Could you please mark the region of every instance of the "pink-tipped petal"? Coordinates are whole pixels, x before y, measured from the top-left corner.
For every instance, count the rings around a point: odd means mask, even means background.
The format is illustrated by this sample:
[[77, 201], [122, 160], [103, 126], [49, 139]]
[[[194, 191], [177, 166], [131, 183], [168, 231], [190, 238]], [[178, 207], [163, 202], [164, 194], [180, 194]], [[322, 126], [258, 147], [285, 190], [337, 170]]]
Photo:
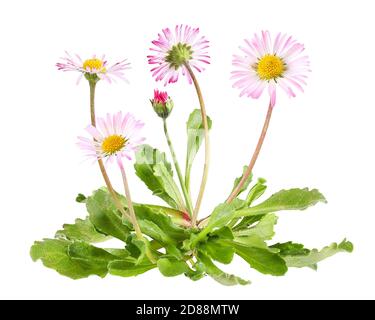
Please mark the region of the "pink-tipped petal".
[[276, 102], [276, 86], [274, 82], [271, 82], [268, 87], [268, 91], [270, 96], [270, 106], [273, 107], [275, 106]]
[[[98, 128], [89, 125], [86, 130], [94, 139], [90, 139], [85, 137], [78, 137], [77, 145], [85, 152], [87, 156], [94, 157], [105, 160], [105, 163], [113, 162], [116, 157], [118, 161], [124, 157], [131, 160], [130, 154], [136, 151], [139, 145], [143, 143], [145, 139], [141, 135], [141, 130], [144, 125], [141, 121], [135, 119], [133, 115], [127, 112], [124, 116], [121, 111], [112, 115], [108, 113], [105, 118], [98, 117], [97, 120]], [[114, 139], [121, 138], [125, 139], [124, 145], [119, 145], [118, 150], [108, 151], [105, 149], [104, 144], [107, 138]]]
[[151, 42], [155, 47], [150, 48], [152, 54], [147, 57], [149, 65], [157, 65], [151, 69], [152, 76], [155, 77], [155, 81], [163, 81], [164, 86], [178, 81], [180, 75], [186, 76], [189, 83], [192, 83], [192, 80], [184, 65], [176, 67], [170, 64], [167, 60], [169, 52], [175, 45], [180, 44], [186, 45], [190, 47], [192, 52], [190, 60], [186, 62], [195, 70], [201, 73], [204, 69], [204, 65], [210, 63], [210, 58], [207, 51], [210, 43], [203, 36], [199, 38], [199, 28], [193, 28], [183, 24], [175, 26], [173, 32], [168, 28], [163, 29], [161, 33], [158, 34], [158, 39]]
[[[302, 56], [304, 50], [304, 46], [286, 34], [278, 33], [273, 41], [269, 31], [262, 31], [260, 35], [255, 34], [252, 40], [245, 39], [245, 46], [239, 46], [244, 55], [233, 55], [233, 60], [232, 62], [234, 69], [231, 73], [231, 78], [233, 81], [233, 87], [240, 89], [240, 96], [247, 96], [255, 99], [259, 98], [267, 85], [271, 105], [274, 106], [276, 102], [276, 91], [278, 85], [290, 97], [296, 97], [294, 87], [303, 93], [303, 87], [306, 83], [307, 74], [310, 72], [309, 65], [309, 60], [306, 55]], [[258, 73], [258, 67], [259, 63], [266, 55], [268, 60], [270, 56], [275, 56], [281, 60], [285, 67], [277, 74], [266, 77], [261, 77]]]
[[66, 51], [66, 57], [61, 58], [61, 62], [56, 63], [57, 69], [63, 71], [75, 71], [81, 73], [77, 80], [77, 84], [79, 83], [83, 75], [87, 74], [92, 75], [97, 75], [98, 78], [108, 81], [110, 83], [115, 81], [115, 78], [118, 78], [127, 81], [125, 77], [125, 70], [130, 69], [130, 63], [128, 63], [126, 59], [116, 63], [111, 66], [108, 66], [108, 63], [105, 59], [104, 54], [100, 60], [102, 66], [95, 65], [96, 67], [92, 65], [87, 65], [84, 69], [85, 62], [91, 59], [96, 59], [96, 55], [93, 55], [90, 59], [83, 61], [78, 54], [72, 56]]

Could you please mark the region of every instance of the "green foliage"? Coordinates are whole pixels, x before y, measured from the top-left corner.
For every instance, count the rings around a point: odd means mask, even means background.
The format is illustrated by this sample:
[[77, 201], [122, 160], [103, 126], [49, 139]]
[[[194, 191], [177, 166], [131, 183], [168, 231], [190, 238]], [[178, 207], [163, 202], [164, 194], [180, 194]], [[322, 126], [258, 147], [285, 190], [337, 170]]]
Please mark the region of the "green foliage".
[[256, 184], [251, 188], [246, 198], [246, 205], [249, 206], [256, 200], [263, 195], [267, 188], [266, 184], [265, 186], [266, 180], [262, 178], [258, 178], [258, 180]]
[[[76, 219], [75, 224], [66, 224], [56, 233], [55, 238], [35, 242], [30, 251], [33, 261], [40, 260], [47, 267], [55, 270], [62, 275], [75, 279], [83, 278], [93, 275], [104, 277], [108, 274], [125, 277], [136, 276], [156, 268], [166, 277], [173, 277], [183, 274], [194, 281], [198, 280], [207, 275], [223, 285], [244, 285], [250, 282], [225, 272], [215, 265], [214, 261], [229, 265], [237, 254], [252, 268], [264, 274], [276, 276], [283, 276], [290, 267], [307, 267], [316, 269], [318, 262], [340, 252], [352, 252], [353, 246], [350, 242], [345, 240], [339, 244], [334, 243], [320, 250], [310, 250], [292, 241], [270, 245], [266, 243], [274, 237], [277, 216], [273, 212], [284, 210], [303, 210], [319, 202], [325, 202], [325, 198], [316, 190], [300, 189], [282, 190], [261, 203], [251, 207], [253, 202], [261, 196], [265, 190], [264, 180], [259, 180], [250, 190], [245, 200], [236, 199], [230, 204], [220, 204], [215, 208], [205, 226], [201, 228], [190, 228], [184, 213], [176, 209], [153, 205], [134, 203], [135, 211], [144, 239], [137, 239], [131, 223], [123, 218], [113, 202], [111, 196], [106, 189], [99, 189], [90, 196], [82, 198], [86, 205], [89, 215], [86, 219]], [[123, 241], [123, 245], [117, 248], [98, 248], [92, 244], [113, 238]], [[119, 200], [127, 211], [127, 200], [119, 194]], [[150, 261], [146, 252], [151, 253], [156, 261]], [[163, 166], [168, 172], [168, 163]]]
[[236, 236], [250, 236], [254, 235], [259, 237], [260, 239], [265, 240], [271, 240], [273, 237], [275, 233], [274, 232], [274, 226], [276, 225], [278, 217], [274, 214], [269, 214], [264, 216], [260, 219], [260, 220], [255, 226], [237, 231], [235, 233]]
[[213, 259], [219, 262], [224, 264], [228, 264], [232, 262], [235, 251], [236, 250], [232, 247], [234, 246], [229, 245], [222, 241], [214, 239], [209, 239], [206, 243], [202, 243], [199, 247], [200, 250], [209, 256]]
[[58, 239], [45, 239], [45, 240], [35, 242], [31, 248], [30, 255], [34, 261], [39, 260], [47, 267], [55, 270], [62, 275], [75, 279], [85, 278], [91, 275], [97, 275], [103, 278], [107, 273], [107, 269], [105, 265], [104, 267], [102, 261], [114, 256], [104, 250], [97, 248], [95, 248], [87, 244], [77, 243], [66, 240]]
[[176, 258], [172, 258], [162, 257], [157, 261], [157, 265], [159, 269], [159, 270], [164, 276], [168, 277], [172, 277], [185, 273], [189, 272], [189, 267], [185, 261], [177, 260]]
[[[162, 234], [161, 234], [156, 237], [163, 237], [163, 243], [175, 243], [175, 241], [179, 241], [187, 239], [189, 237], [190, 231], [174, 223], [169, 211], [164, 209], [163, 207], [154, 206], [139, 204], [135, 204], [134, 207], [137, 216], [139, 220], [146, 220], [152, 222], [161, 229]], [[154, 236], [151, 234], [147, 234], [151, 237]]]
[[108, 270], [107, 267], [108, 263], [119, 258], [116, 256], [103, 249], [95, 247], [84, 242], [74, 242], [68, 246], [68, 255], [74, 262], [79, 262], [81, 266], [87, 270], [91, 270], [97, 274], [103, 277], [107, 274]]
[[148, 145], [142, 145], [136, 153], [136, 162], [134, 166], [137, 175], [155, 195], [162, 199], [173, 208], [180, 209], [184, 207], [183, 201], [178, 187], [173, 179], [173, 172], [170, 164], [166, 159], [166, 155], [158, 150]]
[[288, 270], [287, 266], [285, 262], [278, 254], [274, 253], [267, 249], [253, 247], [235, 242], [232, 242], [237, 254], [247, 262], [248, 262], [251, 267], [264, 274], [268, 274], [276, 276], [281, 276], [285, 274]]
[[[240, 189], [237, 195], [238, 196], [248, 188], [252, 180], [252, 174], [250, 174], [245, 181], [245, 182]], [[242, 175], [236, 178], [233, 186], [232, 191], [236, 188], [242, 179], [248, 167], [249, 166], [244, 166]]]
[[73, 240], [81, 240], [90, 243], [94, 243], [101, 242], [105, 241], [109, 239], [109, 237], [97, 231], [94, 226], [88, 218], [84, 220], [80, 219], [76, 219], [74, 224], [63, 224], [63, 230], [57, 231], [55, 237], [64, 239]]
[[209, 234], [207, 241], [199, 244], [199, 250], [209, 256], [213, 259], [221, 263], [225, 264], [229, 264], [233, 259], [235, 251], [233, 247], [224, 240], [234, 240], [234, 235], [229, 227], [223, 227], [216, 230]]
[[242, 201], [238, 199], [234, 199], [230, 204], [225, 203], [220, 205], [216, 207], [212, 213], [207, 226], [206, 229], [210, 231], [214, 229], [214, 228], [221, 227], [225, 226], [234, 216], [234, 214], [236, 210], [243, 207], [243, 201]]
[[[204, 138], [204, 128], [200, 109], [195, 109], [190, 115], [187, 124], [187, 138], [188, 136], [187, 142], [186, 165], [186, 180], [189, 180], [191, 170], [194, 160]], [[212, 123], [211, 119], [207, 116], [208, 128], [211, 129]]]
[[[232, 221], [236, 222], [233, 225], [233, 231], [239, 231], [237, 230], [247, 229], [251, 227], [257, 222], [262, 219], [262, 217], [265, 215], [253, 215], [255, 216], [238, 217], [232, 220]], [[239, 223], [237, 223], [239, 219], [240, 219], [242, 218]]]
[[298, 268], [307, 267], [311, 267], [316, 270], [316, 264], [321, 261], [334, 255], [341, 252], [347, 252], [351, 253], [353, 250], [353, 244], [345, 239], [339, 244], [335, 243], [325, 247], [319, 251], [320, 250], [314, 249], [310, 250], [308, 254], [304, 253], [305, 254], [298, 255], [294, 252], [286, 256], [284, 251], [284, 257], [283, 257], [286, 262], [288, 267], [294, 267]]
[[100, 189], [95, 191], [93, 195], [86, 200], [87, 211], [88, 211], [90, 220], [97, 230], [106, 235], [114, 237], [125, 242], [129, 235], [131, 231], [130, 227], [122, 223], [122, 219], [111, 199], [107, 191]]
[[145, 261], [147, 262], [146, 254], [147, 246], [149, 245], [146, 239], [142, 240], [138, 239], [135, 235], [136, 234], [131, 234], [133, 235], [129, 236], [126, 242], [126, 250], [130, 252], [132, 259], [133, 257], [132, 262], [136, 265], [144, 263]]
[[156, 267], [156, 265], [154, 264], [149, 263], [135, 264], [131, 262], [122, 260], [116, 260], [109, 263], [108, 268], [110, 274], [113, 275], [124, 277], [129, 277], [136, 276], [140, 274], [144, 273]]
[[303, 244], [299, 244], [288, 241], [290, 242], [282, 243], [278, 243], [271, 246], [271, 248], [274, 248], [278, 250], [280, 255], [283, 256], [305, 256], [309, 254], [310, 250], [305, 248]]
[[217, 267], [208, 256], [201, 252], [198, 255], [198, 257], [203, 266], [204, 269], [207, 274], [222, 285], [231, 286], [239, 284], [241, 285], [245, 285], [250, 283], [249, 281], [241, 279], [241, 278], [231, 274], [226, 273]]
[[81, 193], [79, 193], [76, 198], [76, 202], [81, 203], [85, 203], [86, 197], [86, 196]]
[[289, 210], [304, 210], [311, 206], [315, 205], [319, 202], [325, 203], [327, 202], [324, 196], [316, 189], [310, 190], [306, 188], [302, 189], [294, 188], [296, 189], [282, 190], [274, 194], [269, 198], [263, 202], [253, 207], [245, 208], [236, 212], [235, 216], [252, 216], [265, 214], [278, 211]]

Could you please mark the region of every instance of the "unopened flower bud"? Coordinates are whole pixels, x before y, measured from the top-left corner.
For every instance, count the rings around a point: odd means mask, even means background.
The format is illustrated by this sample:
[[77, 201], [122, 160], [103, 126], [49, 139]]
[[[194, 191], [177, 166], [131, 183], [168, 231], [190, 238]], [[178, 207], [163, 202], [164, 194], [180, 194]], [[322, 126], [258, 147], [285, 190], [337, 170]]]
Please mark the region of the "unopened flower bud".
[[174, 105], [172, 99], [168, 96], [167, 92], [163, 92], [156, 89], [154, 91], [154, 98], [149, 100], [151, 103], [154, 110], [160, 118], [166, 119], [168, 117], [172, 110]]

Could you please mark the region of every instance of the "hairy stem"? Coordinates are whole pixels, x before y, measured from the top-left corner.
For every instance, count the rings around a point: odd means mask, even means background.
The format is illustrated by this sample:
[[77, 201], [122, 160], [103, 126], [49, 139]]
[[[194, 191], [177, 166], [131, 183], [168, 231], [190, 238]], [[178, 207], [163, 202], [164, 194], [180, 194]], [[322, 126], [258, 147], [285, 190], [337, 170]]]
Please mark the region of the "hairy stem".
[[174, 150], [173, 145], [168, 132], [167, 122], [166, 119], [163, 119], [163, 126], [165, 135], [173, 161], [178, 177], [184, 197], [188, 212], [191, 218], [193, 211], [191, 200], [187, 190], [184, 179], [182, 175], [180, 167]]
[[231, 203], [237, 196], [246, 181], [251, 173], [253, 169], [260, 152], [262, 146], [268, 129], [273, 109], [273, 108], [270, 102], [268, 109], [264, 124], [261, 133], [256, 147], [246, 171], [243, 175], [242, 178], [236, 187], [231, 193], [228, 198], [227, 197], [226, 203]]
[[210, 147], [209, 132], [207, 116], [203, 96], [198, 82], [193, 71], [188, 63], [185, 63], [185, 66], [194, 84], [200, 105], [201, 113], [203, 124], [204, 129], [205, 147], [205, 153], [204, 166], [201, 183], [193, 214], [192, 219], [192, 226], [195, 227], [199, 211], [203, 197], [207, 181], [209, 168], [210, 156]]

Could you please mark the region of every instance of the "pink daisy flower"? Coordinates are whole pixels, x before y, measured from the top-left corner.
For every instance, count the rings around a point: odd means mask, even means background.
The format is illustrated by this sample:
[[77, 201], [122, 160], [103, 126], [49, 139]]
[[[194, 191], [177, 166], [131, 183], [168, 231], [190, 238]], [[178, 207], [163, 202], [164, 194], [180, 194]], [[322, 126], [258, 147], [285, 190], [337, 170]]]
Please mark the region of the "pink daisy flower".
[[261, 35], [255, 34], [252, 41], [245, 39], [245, 46], [239, 46], [240, 50], [246, 55], [243, 56], [233, 55], [233, 64], [236, 68], [232, 73], [232, 78], [235, 82], [232, 86], [241, 90], [240, 96], [247, 96], [255, 99], [259, 98], [267, 86], [270, 97], [271, 105], [274, 106], [276, 101], [276, 89], [278, 85], [290, 97], [296, 97], [296, 90], [303, 92], [303, 85], [306, 85], [307, 74], [309, 71], [309, 57], [301, 54], [304, 50], [304, 45], [299, 43], [290, 36], [279, 33], [273, 41], [268, 31], [262, 31]]
[[137, 150], [137, 147], [146, 139], [140, 136], [140, 132], [144, 124], [134, 118], [132, 114], [128, 113], [123, 116], [121, 111], [113, 115], [107, 114], [107, 118], [97, 118], [97, 127], [90, 125], [85, 130], [91, 135], [93, 139], [91, 139], [84, 137], [78, 137], [79, 141], [77, 144], [82, 150], [86, 151], [88, 157], [96, 159], [106, 159], [112, 163], [115, 157], [120, 164], [123, 157], [132, 160], [131, 153]]
[[124, 75], [124, 71], [130, 68], [130, 63], [128, 63], [126, 59], [116, 63], [111, 66], [109, 66], [104, 54], [100, 59], [93, 55], [91, 59], [82, 60], [80, 56], [76, 54], [77, 55], [72, 56], [66, 51], [66, 57], [61, 58], [63, 61], [56, 64], [58, 70], [67, 71], [75, 71], [80, 73], [77, 83], [78, 84], [83, 76], [85, 76], [87, 80], [93, 80], [97, 81], [101, 79], [107, 80], [110, 83], [115, 80], [116, 77], [123, 80], [127, 82], [127, 80]]
[[149, 64], [157, 65], [150, 70], [156, 81], [160, 81], [164, 79], [164, 85], [177, 82], [180, 74], [187, 77], [190, 84], [193, 82], [186, 68], [185, 64], [189, 64], [193, 68], [199, 72], [204, 71], [204, 65], [209, 63], [210, 58], [207, 51], [209, 41], [203, 36], [199, 36], [199, 28], [195, 28], [185, 25], [177, 25], [173, 33], [169, 28], [162, 29], [162, 33], [158, 33], [158, 40], [151, 41], [156, 46], [149, 49], [155, 54], [147, 56]]

